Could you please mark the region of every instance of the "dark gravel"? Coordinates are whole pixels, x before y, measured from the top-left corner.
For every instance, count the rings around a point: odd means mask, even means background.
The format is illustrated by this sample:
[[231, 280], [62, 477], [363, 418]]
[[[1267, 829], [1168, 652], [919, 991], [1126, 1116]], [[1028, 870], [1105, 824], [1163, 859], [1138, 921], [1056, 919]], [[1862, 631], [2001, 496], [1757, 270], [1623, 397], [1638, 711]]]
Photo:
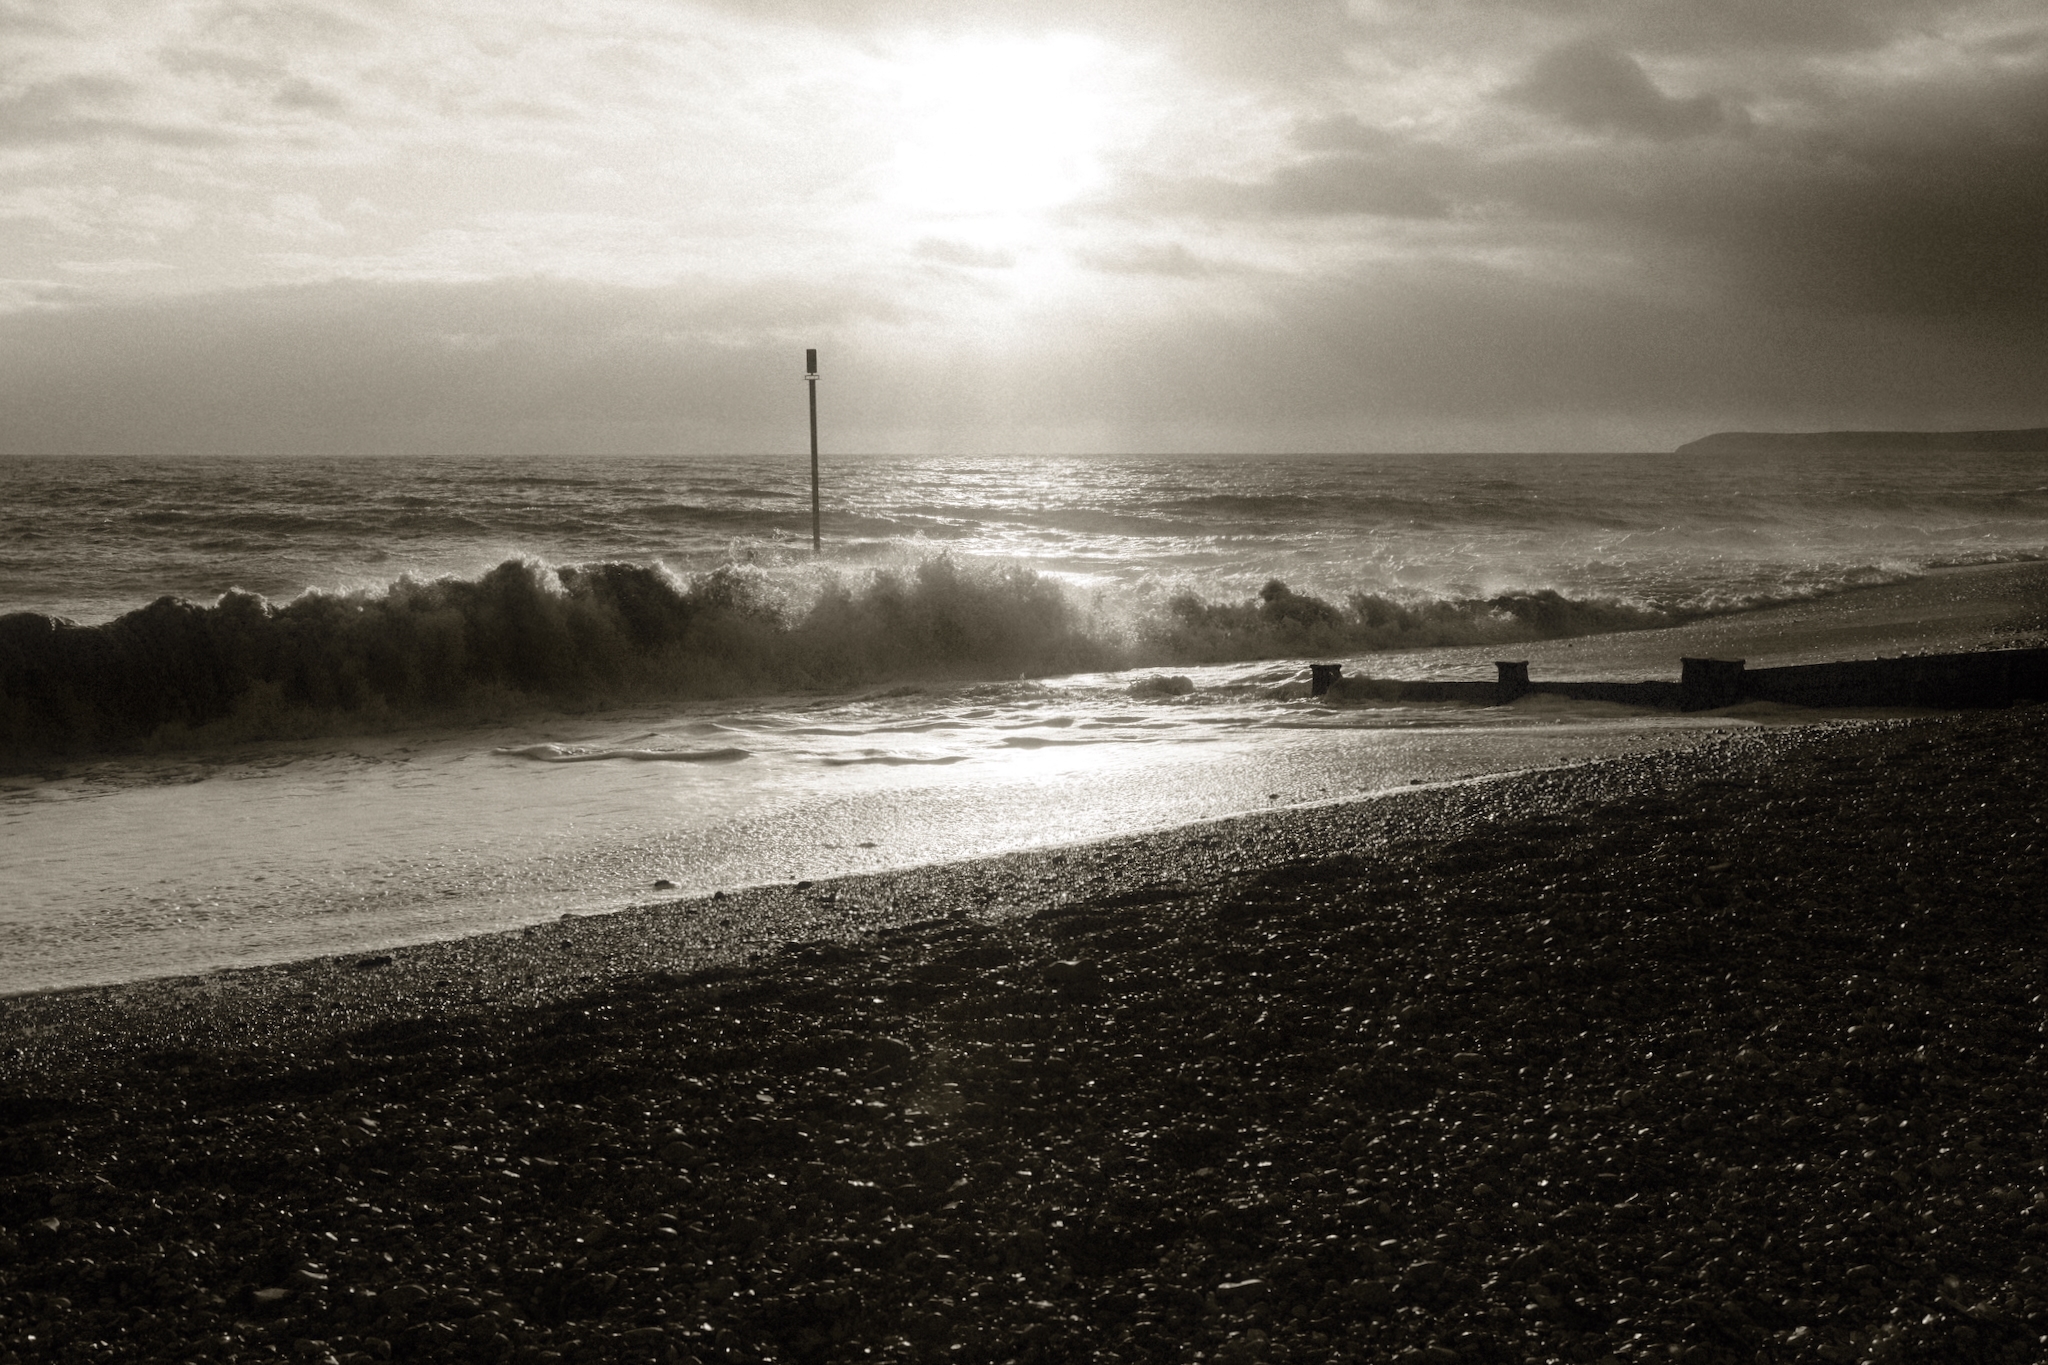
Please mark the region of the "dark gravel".
[[[2048, 1354], [2048, 1084], [2042, 1080], [2048, 711], [1812, 730], [980, 865], [696, 902], [489, 941], [157, 986], [0, 1001], [0, 1359], [902, 1361], [2038, 1361]], [[816, 930], [815, 941], [704, 970], [676, 926], [715, 913]]]

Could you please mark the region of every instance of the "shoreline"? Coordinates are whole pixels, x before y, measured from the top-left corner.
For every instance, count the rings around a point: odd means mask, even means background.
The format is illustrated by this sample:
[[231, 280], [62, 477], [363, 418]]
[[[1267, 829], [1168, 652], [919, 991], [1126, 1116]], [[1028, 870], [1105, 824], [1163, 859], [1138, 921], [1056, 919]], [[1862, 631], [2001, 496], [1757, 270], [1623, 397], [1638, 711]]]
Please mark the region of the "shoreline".
[[[783, 829], [720, 820], [717, 800], [698, 803], [682, 821], [650, 822], [616, 797], [628, 784], [590, 772], [549, 782], [591, 803], [593, 830], [619, 832], [576, 843], [581, 869], [528, 898], [504, 867], [551, 872], [519, 861], [522, 838], [554, 829], [552, 803], [505, 773], [459, 819], [398, 782], [393, 759], [441, 784], [461, 778], [451, 765], [469, 748], [552, 739], [615, 747], [642, 724], [660, 730], [665, 712], [653, 709], [565, 719], [526, 731], [419, 732], [359, 741], [312, 742], [84, 765], [62, 781], [109, 798], [74, 807], [39, 801], [30, 784], [7, 784], [14, 856], [0, 861], [27, 876], [10, 930], [0, 996], [156, 974], [304, 958], [315, 953], [392, 951], [398, 945], [652, 899], [657, 877], [682, 882], [684, 894], [979, 854], [987, 850], [1209, 817], [1278, 790], [1286, 801], [1542, 763], [1635, 744], [1633, 739], [1550, 742], [1538, 721], [1492, 708], [1420, 720], [1399, 745], [1419, 750], [1380, 768], [1364, 753], [1295, 759], [1284, 746], [1192, 785], [1165, 778], [1150, 791], [1180, 796], [1155, 805], [1136, 784], [1099, 783], [1072, 819], [1050, 831], [999, 779], [997, 821], [962, 821], [963, 802], [888, 819], [895, 808], [856, 790], [845, 843], [888, 848], [889, 854], [821, 853], [835, 842], [792, 819]], [[1965, 568], [1861, 594], [1853, 612], [1844, 601], [1754, 614], [1744, 628], [1794, 642], [1826, 625], [1869, 639], [1904, 621], [1948, 643], [2008, 644], [1995, 627], [2020, 625], [2048, 599], [2048, 564]], [[1731, 657], [1705, 634], [1679, 629], [1564, 640], [1530, 651], [1534, 679], [1675, 676], [1679, 654]], [[358, 845], [347, 857], [394, 874], [389, 882], [333, 875], [344, 856], [296, 833], [354, 813], [339, 806], [359, 798], [420, 815], [403, 827], [424, 832], [393, 847]], [[1492, 678], [1494, 664], [1467, 650], [1349, 660], [1370, 675], [1420, 672]], [[296, 807], [248, 801], [275, 788], [208, 780], [152, 823], [149, 789], [193, 778], [278, 775]], [[289, 780], [295, 769], [274, 759], [332, 753], [348, 764], [351, 787], [327, 789]], [[292, 873], [294, 856], [320, 871], [322, 900], [270, 895]], [[1728, 725], [1790, 723], [1814, 717], [1754, 708], [1729, 714]], [[1477, 749], [1454, 736], [1498, 720], [1513, 734]], [[785, 780], [766, 764], [721, 779], [739, 787]], [[821, 778], [813, 778], [790, 809], [840, 798]], [[247, 844], [218, 840], [219, 857], [195, 852], [253, 819]], [[1615, 735], [1628, 723], [1624, 713], [1595, 713], [1594, 720]], [[452, 872], [440, 867], [444, 842], [466, 861]]]
[[[1246, 666], [1338, 658], [1398, 680], [1490, 677], [1494, 658], [1518, 653], [1543, 675], [1605, 681], [1675, 677], [1681, 655], [1745, 656], [1756, 666], [1876, 657], [1882, 652], [1954, 652], [1992, 645], [2048, 644], [2048, 558], [2011, 558], [1982, 563], [1929, 565], [1887, 582], [1840, 583], [1811, 597], [1788, 597], [1681, 618], [1674, 624], [1595, 630], [1476, 644], [1392, 645], [1378, 648], [1291, 640], [1283, 651], [1216, 658], [1215, 666]], [[0, 778], [46, 776], [98, 763], [232, 755], [273, 744], [401, 736], [598, 713], [583, 709], [592, 698], [611, 697], [602, 710], [633, 710], [646, 705], [765, 700], [774, 692], [594, 691], [579, 701], [533, 693], [511, 703], [501, 694], [422, 706], [382, 704], [361, 709], [313, 705], [294, 711], [258, 686], [215, 700], [228, 709], [203, 717], [167, 717], [143, 730], [69, 743], [55, 741], [57, 697], [37, 691], [48, 683], [30, 667], [20, 696], [0, 699], [0, 751]], [[885, 674], [822, 694], [850, 696], [899, 684], [1001, 680], [986, 668], [961, 674]], [[29, 623], [60, 620], [28, 609], [0, 616], [18, 627], [2, 663], [21, 668], [44, 634]], [[1148, 661], [1135, 656], [1048, 677], [1100, 671], [1115, 674], [1210, 666], [1182, 656]], [[205, 613], [221, 606], [167, 597], [126, 612]], [[100, 630], [110, 624], [65, 622], [67, 629]], [[1590, 595], [1573, 602], [1598, 605], [1611, 599]]]
[[[33, 988], [0, 995], [0, 1032], [18, 1015], [51, 1032], [71, 1028], [79, 1012], [111, 1017], [201, 1003], [206, 1010], [251, 1009], [314, 987], [372, 1008], [379, 997], [418, 997], [446, 1005], [497, 1005], [523, 985], [531, 989], [515, 1003], [540, 1005], [583, 990], [609, 955], [631, 949], [636, 970], [721, 970], [751, 963], [788, 944], [826, 937], [853, 939], [958, 916], [985, 924], [1057, 910], [1073, 901], [1139, 893], [1162, 882], [1158, 866], [1184, 866], [1212, 874], [1255, 871], [1279, 849], [1306, 847], [1312, 839], [1340, 851], [1361, 851], [1397, 827], [1433, 827], [1445, 833], [1484, 814], [1492, 785], [1570, 773], [1596, 763], [1637, 761], [1631, 757], [1594, 759], [1326, 800], [1065, 845], [799, 882], [768, 882], [700, 896], [649, 899], [622, 910], [567, 913], [549, 923], [357, 952], [121, 982]], [[1641, 756], [1655, 757], [1732, 743], [1768, 746], [1790, 730], [1774, 729], [1674, 743]], [[576, 954], [570, 965], [548, 954]]]
[[[1107, 1350], [1121, 1360], [1296, 1361], [2035, 1360], [2048, 1336], [2048, 1162], [2039, 1017], [2048, 873], [2048, 708], [1741, 734], [1697, 746], [958, 865], [754, 891], [388, 953], [0, 1001], [0, 1357], [569, 1361], [1064, 1361]], [[707, 913], [745, 921], [759, 958], [697, 959], [684, 930]]]
[[[1281, 786], [1263, 810], [1174, 820], [1062, 843], [922, 861], [885, 862], [868, 870], [807, 869], [770, 880], [748, 881], [744, 867], [728, 882], [690, 869], [688, 889], [635, 888], [625, 905], [589, 898], [539, 921], [508, 927], [401, 939], [373, 938], [343, 948], [115, 980], [0, 988], [0, 1011], [8, 1001], [80, 993], [144, 999], [259, 998], [283, 978], [309, 972], [346, 983], [324, 967], [390, 955], [416, 987], [444, 977], [499, 980], [525, 976], [530, 937], [582, 924], [581, 939], [609, 934], [643, 956], [658, 952], [671, 967], [725, 965], [746, 961], [750, 951], [816, 936], [848, 937], [917, 919], [927, 904], [983, 906], [985, 885], [1016, 885], [1020, 892], [996, 897], [1010, 915], [1051, 904], [1028, 889], [1071, 880], [1076, 859], [1090, 885], [1128, 888], [1127, 849], [1185, 848], [1195, 832], [1226, 828], [1256, 857], [1276, 819], [1295, 831], [1286, 838], [1367, 839], [1383, 806], [1442, 824], [1472, 806], [1459, 790], [1537, 772], [1566, 769], [1622, 754], [1682, 752], [1737, 736], [1797, 727], [1746, 719], [1741, 726], [1704, 724], [1595, 744], [1540, 745], [1475, 730], [1462, 751], [1410, 753], [1384, 765], [1389, 786], [1332, 797], [1307, 795], [1323, 787], [1282, 767], [1249, 771], [1250, 792]], [[1522, 766], [1489, 769], [1504, 748]], [[1310, 814], [1352, 807], [1342, 818]], [[1214, 859], [1198, 850], [1194, 863], [1207, 867]], [[559, 974], [541, 973], [558, 990]], [[886, 833], [857, 825], [855, 833]], [[1425, 772], [1402, 781], [1399, 772]]]
[[14, 1027], [62, 1033], [85, 1014], [109, 1021], [187, 1009], [202, 1017], [261, 1010], [311, 989], [331, 993], [351, 1011], [376, 1009], [385, 997], [447, 1007], [547, 1004], [588, 987], [605, 963], [627, 953], [640, 971], [699, 971], [746, 966], [792, 944], [827, 938], [850, 941], [944, 918], [991, 923], [1058, 910], [1078, 901], [1136, 895], [1185, 878], [1159, 873], [1168, 864], [1210, 877], [1238, 875], [1302, 857], [1363, 853], [1398, 835], [1450, 838], [1514, 812], [1556, 812], [1571, 803], [1655, 787], [1668, 763], [1691, 757], [1741, 766], [1817, 733], [1893, 722], [1893, 712], [1874, 720], [1854, 716], [1680, 737], [1636, 753], [1440, 781], [1114, 835], [1098, 840], [795, 882], [773, 882], [667, 898], [655, 891], [624, 909], [569, 912], [539, 925], [202, 972], [0, 993], [0, 1037]]

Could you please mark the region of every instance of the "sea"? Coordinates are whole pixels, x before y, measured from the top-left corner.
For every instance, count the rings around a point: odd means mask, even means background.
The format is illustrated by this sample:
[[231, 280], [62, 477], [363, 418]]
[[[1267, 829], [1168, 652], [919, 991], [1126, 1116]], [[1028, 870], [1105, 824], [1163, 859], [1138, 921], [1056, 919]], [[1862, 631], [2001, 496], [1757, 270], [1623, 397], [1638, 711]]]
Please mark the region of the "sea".
[[[1587, 676], [1669, 676], [1699, 639], [1788, 662], [1844, 646], [1973, 647], [2027, 623], [1967, 613], [1922, 586], [1971, 569], [2048, 559], [2048, 459], [1842, 451], [1816, 455], [827, 456], [815, 549], [807, 458], [0, 459], [0, 994], [99, 984], [386, 948], [747, 886], [973, 857], [1686, 743], [1744, 727], [1828, 719], [1760, 710], [1680, 715], [1532, 697], [1505, 707], [1334, 704], [1308, 694], [1309, 663], [1341, 662], [1350, 676], [1491, 678], [1491, 660], [1531, 658]], [[1882, 618], [1882, 635], [1829, 629]]]

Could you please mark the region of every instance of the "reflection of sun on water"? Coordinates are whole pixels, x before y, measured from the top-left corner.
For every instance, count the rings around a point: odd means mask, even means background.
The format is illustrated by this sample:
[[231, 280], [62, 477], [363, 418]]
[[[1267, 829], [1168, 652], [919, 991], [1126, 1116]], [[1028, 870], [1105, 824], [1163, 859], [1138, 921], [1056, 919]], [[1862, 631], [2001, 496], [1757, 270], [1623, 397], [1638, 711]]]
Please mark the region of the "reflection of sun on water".
[[948, 231], [983, 243], [1019, 242], [1037, 217], [1097, 187], [1103, 176], [1101, 159], [1113, 134], [1107, 52], [1099, 42], [1079, 37], [1057, 36], [1032, 39], [978, 39], [931, 45], [906, 54], [896, 70], [901, 109], [908, 123], [889, 168], [884, 197], [894, 209], [929, 226], [943, 220]]

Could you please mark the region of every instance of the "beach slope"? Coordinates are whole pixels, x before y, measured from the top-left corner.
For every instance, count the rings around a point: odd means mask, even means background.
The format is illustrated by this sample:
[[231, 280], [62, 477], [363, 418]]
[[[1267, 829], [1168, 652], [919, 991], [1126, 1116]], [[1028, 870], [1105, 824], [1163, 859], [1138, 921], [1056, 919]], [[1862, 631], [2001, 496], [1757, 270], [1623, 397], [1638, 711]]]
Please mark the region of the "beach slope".
[[[995, 861], [673, 905], [495, 938], [142, 987], [0, 1001], [0, 1359], [1007, 1361], [2039, 1360], [2048, 1328], [2048, 1213], [2041, 1010], [2048, 839], [2047, 710], [2032, 708], [1954, 718], [1821, 727]], [[807, 939], [710, 966], [673, 954], [669, 925], [710, 914]]]

